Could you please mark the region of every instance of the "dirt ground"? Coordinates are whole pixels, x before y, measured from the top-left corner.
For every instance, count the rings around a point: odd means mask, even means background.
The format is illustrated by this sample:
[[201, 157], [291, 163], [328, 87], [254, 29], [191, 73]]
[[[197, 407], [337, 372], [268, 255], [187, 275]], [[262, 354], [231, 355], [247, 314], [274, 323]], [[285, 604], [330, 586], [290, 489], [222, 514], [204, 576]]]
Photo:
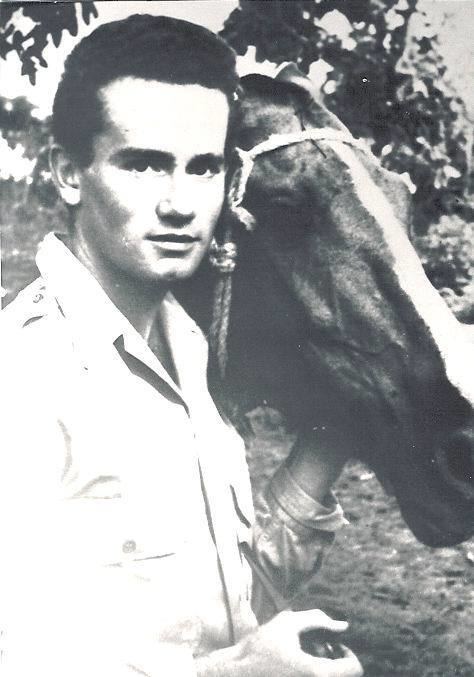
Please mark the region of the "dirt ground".
[[[355, 463], [347, 466], [337, 485], [337, 492], [350, 523], [338, 537], [320, 572], [311, 580], [298, 602], [298, 608], [317, 607], [351, 622], [343, 641], [356, 652], [363, 665], [366, 677], [474, 677], [474, 545], [472, 541], [453, 548], [433, 549], [420, 544], [403, 524], [395, 501], [385, 495], [373, 474], [364, 466]], [[292, 441], [276, 415], [271, 410], [259, 409], [250, 418], [256, 436], [250, 444], [249, 455], [257, 506], [259, 490], [288, 451]]]

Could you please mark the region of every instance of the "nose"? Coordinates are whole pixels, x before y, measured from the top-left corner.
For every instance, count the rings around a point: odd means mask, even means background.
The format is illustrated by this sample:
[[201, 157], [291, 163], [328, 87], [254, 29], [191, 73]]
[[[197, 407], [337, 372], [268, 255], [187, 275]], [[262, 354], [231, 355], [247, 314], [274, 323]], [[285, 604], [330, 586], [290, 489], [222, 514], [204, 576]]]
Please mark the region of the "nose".
[[169, 190], [158, 200], [156, 208], [156, 213], [161, 220], [177, 227], [184, 226], [191, 222], [195, 218], [195, 213], [193, 204], [192, 191], [186, 184], [185, 177], [181, 178], [177, 176], [173, 176], [170, 181]]

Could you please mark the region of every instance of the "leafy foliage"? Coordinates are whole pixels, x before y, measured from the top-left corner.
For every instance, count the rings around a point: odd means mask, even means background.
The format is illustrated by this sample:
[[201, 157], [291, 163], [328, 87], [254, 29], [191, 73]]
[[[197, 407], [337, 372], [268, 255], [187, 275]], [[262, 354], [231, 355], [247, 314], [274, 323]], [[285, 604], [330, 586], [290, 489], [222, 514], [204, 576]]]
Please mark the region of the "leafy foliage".
[[417, 238], [415, 244], [426, 272], [433, 285], [438, 289], [448, 304], [459, 318], [465, 322], [474, 323], [474, 222], [467, 222], [455, 215], [442, 217], [437, 223], [430, 226], [425, 236]]
[[[98, 16], [97, 10], [93, 2], [82, 2], [78, 3], [68, 2], [50, 3], [34, 2], [12, 3], [2, 3], [0, 10], [0, 57], [5, 59], [12, 50], [18, 54], [22, 64], [21, 74], [27, 76], [34, 85], [38, 67], [46, 67], [47, 63], [43, 55], [44, 50], [50, 36], [54, 46], [59, 47], [64, 30], [73, 36], [78, 34], [78, 16], [80, 15], [85, 23], [89, 23], [91, 18]], [[17, 27], [20, 12], [28, 21], [29, 29], [21, 29]]]
[[[52, 229], [60, 229], [64, 221], [64, 211], [57, 198], [48, 168], [49, 124], [34, 117], [32, 105], [24, 98], [18, 98], [12, 101], [0, 97], [0, 132], [10, 148], [20, 150], [25, 158], [35, 159], [34, 168], [30, 174], [19, 179], [12, 176], [0, 177], [0, 220], [2, 231], [2, 258], [3, 268], [2, 283], [7, 293], [6, 301], [13, 297], [20, 288], [35, 277], [34, 254], [38, 242], [46, 232]], [[35, 85], [37, 69], [48, 66], [43, 53], [49, 40], [58, 47], [65, 32], [75, 36], [78, 32], [80, 19], [87, 24], [99, 14], [93, 2], [72, 3], [10, 2], [0, 4], [0, 58], [5, 59], [11, 53], [16, 53], [21, 63], [21, 74], [27, 76], [31, 83]]]
[[[242, 55], [250, 45], [255, 45], [257, 61], [269, 60], [277, 64], [292, 60], [307, 74], [312, 64], [322, 59], [332, 68], [323, 89], [325, 102], [356, 135], [369, 139], [374, 152], [380, 156], [384, 165], [400, 173], [408, 172], [417, 189], [415, 196], [415, 228], [420, 234], [443, 213], [472, 213], [465, 199], [467, 189], [470, 148], [470, 128], [464, 114], [463, 101], [453, 93], [445, 77], [445, 67], [439, 54], [436, 36], [425, 26], [420, 36], [408, 40], [408, 23], [413, 17], [422, 18], [417, 11], [417, 0], [369, 0], [348, 2], [344, 0], [309, 0], [262, 2], [258, 0], [242, 0], [226, 21], [222, 35]], [[351, 28], [348, 38], [342, 39], [326, 31], [324, 17], [335, 10], [345, 17]]]
[[[10, 149], [22, 151], [17, 157], [35, 160], [32, 171], [23, 176], [15, 177], [6, 173], [0, 181], [0, 220], [2, 236], [2, 284], [7, 293], [5, 301], [8, 302], [17, 292], [37, 275], [34, 264], [34, 256], [37, 244], [46, 232], [52, 229], [62, 230], [64, 222], [64, 210], [57, 197], [48, 166], [49, 128], [48, 121], [39, 120], [33, 114], [32, 104], [23, 97], [11, 100], [0, 97], [0, 127], [2, 135]], [[13, 159], [9, 165], [15, 164]]]
[[49, 120], [41, 120], [34, 116], [32, 104], [25, 97], [19, 97], [11, 101], [0, 96], [0, 129], [3, 137], [12, 149], [18, 147], [22, 148], [24, 157], [35, 161], [34, 168], [30, 176], [24, 178], [24, 183], [29, 186], [29, 199], [37, 197], [44, 207], [53, 207], [57, 199], [56, 192], [52, 183], [48, 162], [49, 140], [50, 133]]
[[440, 221], [429, 228], [427, 235], [418, 239], [417, 248], [428, 275], [433, 283], [438, 288], [449, 287], [459, 294], [474, 276], [474, 223], [467, 223], [458, 217], [443, 216]]
[[38, 275], [34, 262], [37, 246], [46, 233], [52, 230], [64, 231], [64, 227], [66, 215], [60, 201], [56, 201], [55, 205], [50, 207], [44, 205], [39, 198], [31, 189], [26, 181], [19, 182], [9, 179], [0, 181], [0, 200], [1, 206], [0, 219], [2, 238], [2, 285], [6, 293], [4, 303], [10, 302], [18, 292]]

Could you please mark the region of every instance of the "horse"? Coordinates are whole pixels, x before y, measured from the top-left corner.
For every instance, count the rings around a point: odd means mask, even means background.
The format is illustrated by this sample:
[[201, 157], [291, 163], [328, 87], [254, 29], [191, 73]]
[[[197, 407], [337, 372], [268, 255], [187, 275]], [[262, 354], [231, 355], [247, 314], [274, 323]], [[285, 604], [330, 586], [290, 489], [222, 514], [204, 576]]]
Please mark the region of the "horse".
[[[215, 398], [235, 403], [240, 414], [264, 401], [275, 406], [298, 432], [314, 445], [336, 443], [346, 459], [357, 457], [371, 468], [387, 491], [395, 496], [403, 518], [418, 540], [432, 547], [452, 546], [468, 539], [474, 532], [473, 454], [474, 450], [474, 383], [468, 372], [474, 364], [474, 345], [464, 327], [455, 318], [427, 278], [410, 240], [410, 192], [399, 175], [385, 170], [363, 142], [353, 138], [346, 127], [320, 103], [305, 78], [288, 68], [275, 79], [257, 74], [242, 79], [241, 118], [237, 138], [240, 160], [231, 177], [228, 208], [223, 216], [213, 260], [221, 272], [204, 267], [181, 298], [191, 313], [210, 335], [215, 358], [211, 376]], [[211, 313], [210, 290], [216, 289], [215, 311]]]

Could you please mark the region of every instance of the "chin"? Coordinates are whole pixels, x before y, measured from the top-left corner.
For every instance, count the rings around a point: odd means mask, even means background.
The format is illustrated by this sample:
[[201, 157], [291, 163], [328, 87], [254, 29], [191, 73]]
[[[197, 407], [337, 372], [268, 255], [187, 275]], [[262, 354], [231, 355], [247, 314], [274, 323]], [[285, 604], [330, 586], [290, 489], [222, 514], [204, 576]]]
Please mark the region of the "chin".
[[166, 283], [173, 284], [171, 283], [187, 280], [195, 274], [199, 264], [193, 265], [188, 265], [180, 267], [181, 266], [176, 266], [168, 270], [162, 271], [157, 274], [153, 278], [157, 284]]

